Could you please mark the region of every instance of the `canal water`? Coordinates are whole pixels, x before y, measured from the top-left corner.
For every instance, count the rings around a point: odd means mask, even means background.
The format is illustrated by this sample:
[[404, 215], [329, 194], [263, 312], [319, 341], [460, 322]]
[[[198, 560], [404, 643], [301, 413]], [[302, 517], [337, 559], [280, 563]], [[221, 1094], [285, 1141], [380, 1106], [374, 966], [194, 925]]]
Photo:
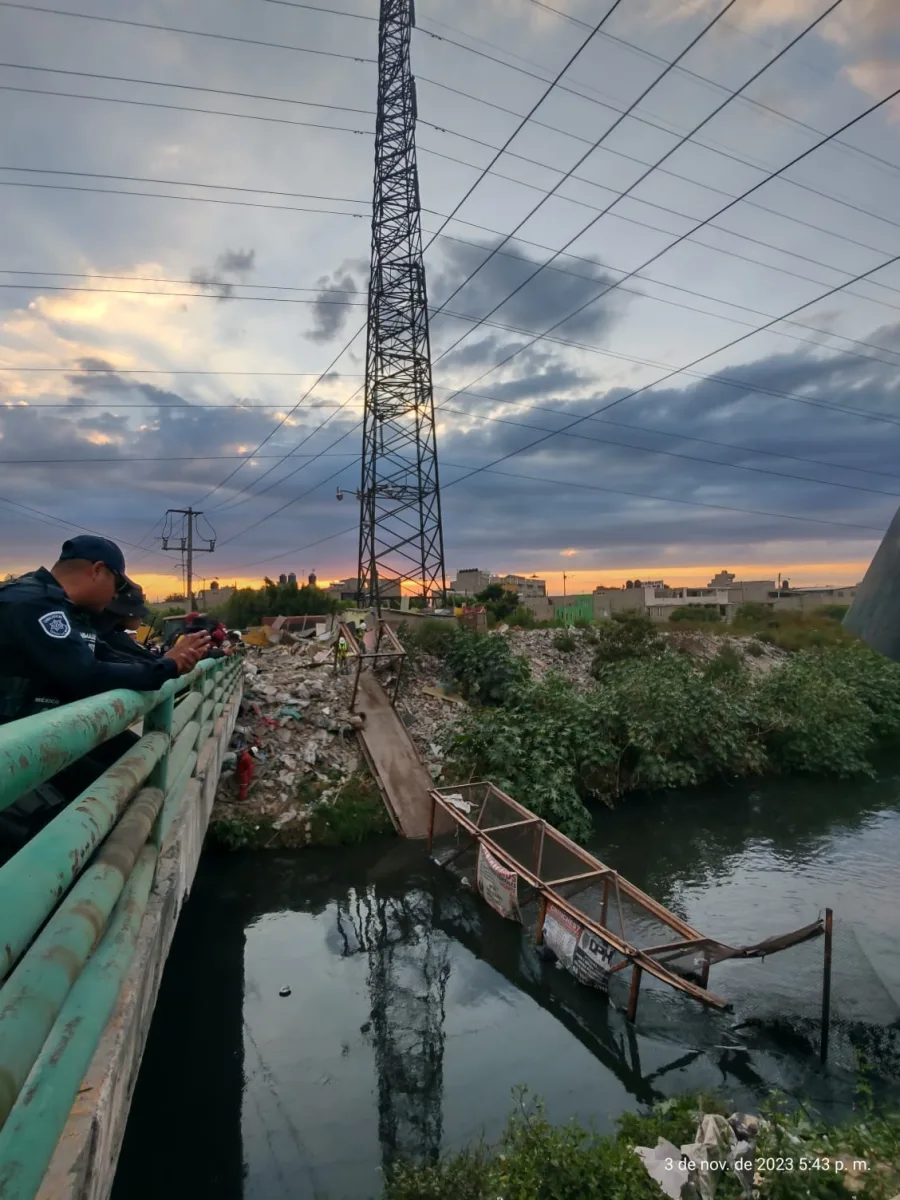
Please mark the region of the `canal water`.
[[621, 1112], [689, 1090], [716, 1090], [751, 1112], [776, 1090], [835, 1118], [853, 1105], [860, 1054], [880, 1101], [900, 1102], [900, 777], [888, 773], [875, 783], [792, 782], [629, 800], [618, 811], [597, 813], [593, 852], [704, 932], [736, 945], [805, 925], [829, 906], [835, 911], [833, 1029], [829, 1065], [818, 1063], [823, 942], [818, 940], [767, 960], [723, 963], [713, 969], [709, 986], [734, 1004], [730, 1013], [707, 1012], [685, 997], [645, 982], [634, 1028], [625, 1020], [618, 990], [605, 999], [538, 958], [522, 929], [496, 915], [454, 877], [426, 860], [422, 846], [388, 839], [347, 850], [205, 855], [177, 931], [142, 1067], [117, 1177], [114, 1200], [180, 1200], [214, 1194], [218, 1200], [367, 1200], [381, 1193], [381, 1168], [396, 1155], [429, 1155], [500, 1133], [520, 1084], [541, 1098], [553, 1120], [577, 1116], [607, 1131]]

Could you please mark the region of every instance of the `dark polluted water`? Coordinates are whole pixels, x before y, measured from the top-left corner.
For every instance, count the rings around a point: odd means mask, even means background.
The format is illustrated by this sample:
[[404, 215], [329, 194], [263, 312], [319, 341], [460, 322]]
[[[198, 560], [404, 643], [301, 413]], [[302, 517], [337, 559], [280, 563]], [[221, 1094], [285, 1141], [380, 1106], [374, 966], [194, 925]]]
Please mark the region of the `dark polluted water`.
[[604, 998], [539, 960], [523, 929], [497, 916], [453, 876], [428, 862], [421, 845], [386, 840], [349, 850], [204, 856], [168, 961], [120, 1161], [113, 1200], [182, 1200], [213, 1194], [220, 1200], [363, 1200], [380, 1195], [382, 1165], [398, 1155], [433, 1155], [500, 1132], [520, 1084], [542, 1098], [552, 1119], [580, 1118], [608, 1131], [621, 1111], [687, 1091], [716, 1089], [751, 1112], [776, 1089], [835, 1118], [849, 1111], [856, 1093], [858, 1054], [866, 1056], [880, 1102], [900, 1102], [900, 777], [889, 774], [874, 783], [787, 782], [627, 801], [618, 811], [598, 813], [593, 852], [702, 931], [736, 945], [805, 925], [829, 905], [835, 912], [832, 1049], [826, 1069], [818, 1058], [823, 943], [816, 941], [767, 960], [723, 963], [713, 969], [709, 986], [734, 1004], [731, 1013], [712, 1013], [652, 982], [643, 986], [636, 1026], [625, 1021], [619, 988]]

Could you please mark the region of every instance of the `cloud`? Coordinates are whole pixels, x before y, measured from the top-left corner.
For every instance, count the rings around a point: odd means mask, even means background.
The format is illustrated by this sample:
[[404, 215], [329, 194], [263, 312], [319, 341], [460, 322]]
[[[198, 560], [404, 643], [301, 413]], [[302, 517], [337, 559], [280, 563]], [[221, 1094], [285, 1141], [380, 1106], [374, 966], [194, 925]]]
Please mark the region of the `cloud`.
[[190, 275], [191, 283], [206, 293], [223, 300], [232, 298], [234, 294], [234, 281], [225, 278], [230, 275], [238, 277], [239, 281], [243, 281], [255, 268], [255, 249], [238, 251], [226, 250], [218, 256], [213, 269], [195, 268]]
[[[872, 58], [845, 67], [842, 72], [856, 88], [875, 99], [880, 99], [900, 87], [900, 59]], [[900, 121], [900, 97], [885, 107], [885, 113], [893, 123]]]
[[365, 260], [358, 259], [345, 262], [331, 274], [320, 277], [317, 281], [318, 292], [312, 309], [313, 327], [305, 333], [306, 338], [317, 343], [325, 343], [338, 335], [351, 323], [359, 320], [361, 309], [349, 306], [358, 303], [364, 298], [367, 266]]
[[[519, 249], [495, 252], [503, 240], [498, 238], [471, 245], [448, 241], [442, 245], [443, 254], [439, 270], [431, 272], [429, 286], [433, 322], [445, 328], [457, 313], [475, 319], [483, 317], [499, 305], [493, 321], [510, 324], [528, 332], [540, 333], [600, 294], [619, 278], [599, 268], [580, 263], [577, 274], [552, 268], [538, 271], [546, 260]], [[559, 333], [562, 337], [598, 339], [605, 335], [622, 316], [627, 302], [620, 292], [608, 302], [600, 299], [567, 322]], [[454, 339], [458, 335], [460, 322], [454, 324]], [[447, 315], [439, 313], [447, 303]]]
[[574, 548], [568, 548], [560, 551], [560, 556], [570, 559], [576, 557], [580, 551]]

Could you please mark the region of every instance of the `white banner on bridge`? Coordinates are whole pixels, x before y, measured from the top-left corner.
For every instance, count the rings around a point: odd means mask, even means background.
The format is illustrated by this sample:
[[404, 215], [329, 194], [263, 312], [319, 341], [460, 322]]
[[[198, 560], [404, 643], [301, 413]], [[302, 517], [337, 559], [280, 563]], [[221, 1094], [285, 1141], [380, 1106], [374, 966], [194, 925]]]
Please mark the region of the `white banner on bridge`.
[[521, 920], [519, 909], [517, 891], [518, 877], [517, 872], [506, 869], [484, 846], [480, 844], [476, 876], [477, 890], [489, 905], [504, 917], [519, 921]]

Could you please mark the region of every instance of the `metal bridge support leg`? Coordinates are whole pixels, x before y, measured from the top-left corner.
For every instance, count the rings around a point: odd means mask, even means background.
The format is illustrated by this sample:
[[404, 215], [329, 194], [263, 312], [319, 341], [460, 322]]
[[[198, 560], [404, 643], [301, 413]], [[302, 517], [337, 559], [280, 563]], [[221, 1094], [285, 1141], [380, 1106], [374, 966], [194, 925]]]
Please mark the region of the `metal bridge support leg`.
[[627, 1012], [627, 1017], [630, 1022], [634, 1022], [636, 1015], [642, 975], [642, 969], [636, 962], [633, 966], [631, 980]]

